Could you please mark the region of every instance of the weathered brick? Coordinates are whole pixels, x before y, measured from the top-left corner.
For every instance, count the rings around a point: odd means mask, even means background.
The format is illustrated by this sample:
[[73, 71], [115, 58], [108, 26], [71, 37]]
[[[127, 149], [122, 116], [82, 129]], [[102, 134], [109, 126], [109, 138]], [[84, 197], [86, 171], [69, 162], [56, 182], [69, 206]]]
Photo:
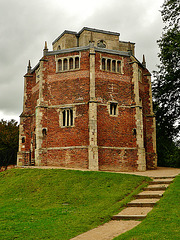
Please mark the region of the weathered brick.
[[[63, 44], [66, 38], [66, 34], [53, 43], [54, 51], [50, 52], [46, 51], [44, 55], [37, 66], [25, 75], [25, 86], [23, 111], [21, 115], [18, 160], [18, 165], [26, 165], [30, 164], [67, 167], [74, 168], [89, 168], [93, 170], [130, 171], [142, 171], [148, 168], [156, 168], [157, 164], [155, 130], [155, 120], [152, 108], [151, 85], [150, 75], [146, 67], [139, 62], [133, 55], [129, 53], [128, 43], [117, 41], [117, 34], [108, 32], [85, 28], [80, 34], [80, 45], [75, 45], [71, 48], [63, 49]], [[117, 62], [121, 60], [121, 73], [106, 70], [102, 70], [102, 58]], [[74, 61], [73, 69], [58, 71], [58, 59], [69, 61], [69, 69], [70, 67], [70, 61]], [[86, 42], [90, 31], [94, 37], [95, 41], [84, 47], [82, 44]], [[97, 48], [98, 40], [100, 36], [104, 41], [108, 48]], [[111, 114], [111, 109], [113, 103], [117, 107], [115, 115]], [[79, 56], [79, 68], [75, 68], [75, 57]], [[139, 69], [142, 74], [142, 78], [138, 79]], [[75, 44], [73, 40], [69, 46]], [[73, 118], [73, 123], [68, 119]], [[68, 124], [73, 126], [62, 126]], [[60, 44], [62, 48], [58, 50]], [[134, 45], [131, 43], [132, 50]], [[110, 38], [106, 37], [110, 34]], [[66, 113], [62, 113], [65, 109]]]

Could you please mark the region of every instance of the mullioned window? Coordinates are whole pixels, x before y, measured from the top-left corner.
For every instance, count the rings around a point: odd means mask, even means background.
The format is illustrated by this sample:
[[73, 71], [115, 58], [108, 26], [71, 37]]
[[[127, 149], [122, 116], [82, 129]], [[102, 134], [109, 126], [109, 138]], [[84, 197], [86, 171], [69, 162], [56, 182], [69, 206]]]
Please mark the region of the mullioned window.
[[105, 71], [118, 73], [122, 73], [122, 65], [120, 60], [116, 60], [108, 58], [102, 58], [101, 61], [101, 70]]
[[67, 71], [80, 69], [80, 57], [78, 56], [72, 56], [70, 57], [58, 58], [56, 64], [56, 72], [62, 72]]
[[74, 112], [74, 108], [72, 107], [68, 108], [64, 108], [60, 110], [60, 126], [63, 127], [73, 127], [74, 125], [74, 119], [75, 115]]

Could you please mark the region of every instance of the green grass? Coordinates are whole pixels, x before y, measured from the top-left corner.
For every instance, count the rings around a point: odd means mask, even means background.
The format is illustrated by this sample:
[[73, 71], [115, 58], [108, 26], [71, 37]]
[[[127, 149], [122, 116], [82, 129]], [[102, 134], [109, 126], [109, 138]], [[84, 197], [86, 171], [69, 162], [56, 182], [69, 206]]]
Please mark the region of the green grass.
[[174, 240], [179, 240], [180, 238], [180, 176], [177, 176], [174, 181], [166, 191], [161, 199], [153, 209], [148, 215], [145, 220], [142, 221], [142, 223], [130, 231], [127, 232], [123, 234], [116, 238], [114, 239], [119, 240]]
[[132, 195], [137, 193], [146, 183], [150, 179], [143, 177], [123, 174], [99, 172], [79, 171], [47, 169], [14, 169], [0, 173], [0, 239], [6, 240], [17, 239], [51, 239], [66, 240], [106, 222], [109, 221], [112, 215], [118, 213], [123, 206], [132, 198]]

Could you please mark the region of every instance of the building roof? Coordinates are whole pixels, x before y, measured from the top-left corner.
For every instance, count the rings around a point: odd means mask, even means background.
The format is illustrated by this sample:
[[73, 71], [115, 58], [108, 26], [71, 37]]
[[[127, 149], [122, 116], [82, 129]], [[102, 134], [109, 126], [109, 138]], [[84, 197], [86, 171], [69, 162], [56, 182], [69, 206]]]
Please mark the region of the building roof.
[[58, 37], [54, 40], [52, 44], [54, 45], [64, 34], [72, 34], [77, 36], [75, 37], [79, 37], [82, 32], [84, 31], [88, 31], [101, 33], [106, 34], [119, 36], [120, 34], [121, 33], [114, 32], [103, 30], [92, 28], [86, 27], [84, 27], [78, 32], [66, 30]]
[[120, 34], [121, 33], [114, 32], [103, 30], [92, 28], [85, 27], [81, 29], [78, 34], [79, 35], [84, 31], [88, 31], [101, 33], [106, 34], [119, 36]]
[[67, 30], [66, 29], [63, 33], [52, 42], [53, 46], [64, 34], [70, 34], [77, 35], [77, 32]]

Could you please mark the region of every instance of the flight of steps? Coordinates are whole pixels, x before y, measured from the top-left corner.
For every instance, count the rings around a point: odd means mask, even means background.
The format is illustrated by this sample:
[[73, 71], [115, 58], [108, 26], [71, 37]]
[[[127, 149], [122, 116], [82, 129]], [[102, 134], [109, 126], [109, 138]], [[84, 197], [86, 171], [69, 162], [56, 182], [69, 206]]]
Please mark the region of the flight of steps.
[[163, 194], [169, 185], [169, 184], [173, 182], [174, 177], [154, 177], [152, 182], [149, 183], [148, 187], [144, 188], [142, 192], [135, 196], [136, 199], [128, 203], [126, 208], [122, 210], [119, 214], [113, 216], [111, 220], [143, 220], [152, 209], [153, 207], [159, 200], [163, 195]]

